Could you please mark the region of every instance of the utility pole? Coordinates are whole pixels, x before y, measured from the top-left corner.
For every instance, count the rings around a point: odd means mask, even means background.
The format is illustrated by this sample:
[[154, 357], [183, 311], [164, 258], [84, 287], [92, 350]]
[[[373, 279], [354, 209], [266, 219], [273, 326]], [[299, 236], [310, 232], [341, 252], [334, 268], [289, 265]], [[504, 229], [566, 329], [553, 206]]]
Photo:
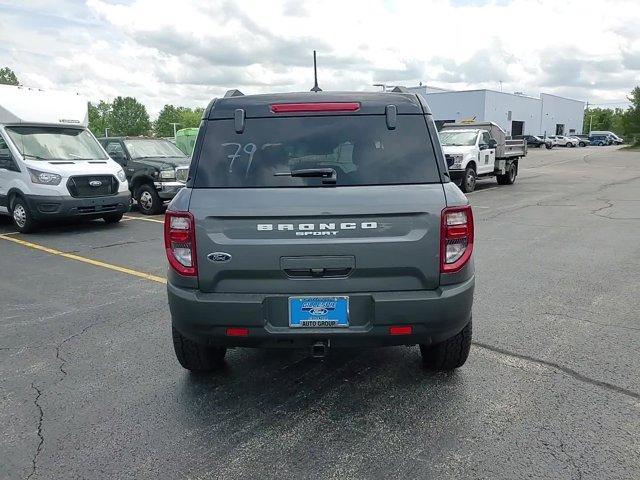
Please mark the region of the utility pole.
[[181, 124], [176, 122], [172, 122], [169, 124], [173, 126], [174, 136], [174, 142], [176, 139], [176, 126], [180, 125]]

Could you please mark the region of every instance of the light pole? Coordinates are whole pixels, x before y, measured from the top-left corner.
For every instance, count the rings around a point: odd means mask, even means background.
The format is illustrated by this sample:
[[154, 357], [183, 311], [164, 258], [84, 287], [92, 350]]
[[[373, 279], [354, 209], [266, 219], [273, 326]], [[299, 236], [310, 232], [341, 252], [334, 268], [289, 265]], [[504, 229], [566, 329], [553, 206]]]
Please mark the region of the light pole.
[[171, 122], [173, 123], [170, 123], [170, 125], [173, 125], [174, 137], [174, 142], [176, 139], [176, 126], [181, 124], [176, 122], [175, 122]]
[[110, 129], [105, 127], [105, 138], [108, 138], [108, 130]]

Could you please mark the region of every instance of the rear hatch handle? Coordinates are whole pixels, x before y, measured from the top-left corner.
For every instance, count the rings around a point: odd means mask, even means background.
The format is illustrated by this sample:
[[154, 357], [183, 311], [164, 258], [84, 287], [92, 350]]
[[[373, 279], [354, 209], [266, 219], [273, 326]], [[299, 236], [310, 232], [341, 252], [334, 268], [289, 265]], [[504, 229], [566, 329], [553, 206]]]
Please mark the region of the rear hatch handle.
[[351, 256], [308, 256], [304, 257], [281, 257], [280, 262], [281, 268], [289, 278], [344, 278], [349, 276], [355, 270], [355, 257]]

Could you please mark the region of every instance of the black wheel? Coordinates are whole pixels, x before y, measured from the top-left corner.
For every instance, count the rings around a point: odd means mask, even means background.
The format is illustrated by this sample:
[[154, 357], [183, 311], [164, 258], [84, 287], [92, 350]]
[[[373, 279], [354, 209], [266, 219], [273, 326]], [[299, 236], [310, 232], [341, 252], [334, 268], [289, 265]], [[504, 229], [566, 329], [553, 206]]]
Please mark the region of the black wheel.
[[12, 203], [11, 210], [12, 217], [14, 224], [20, 233], [29, 233], [34, 231], [37, 227], [37, 223], [33, 218], [33, 216], [26, 202], [20, 197], [16, 197]]
[[427, 369], [438, 371], [450, 371], [460, 367], [465, 363], [469, 355], [472, 337], [472, 322], [470, 321], [460, 333], [440, 343], [429, 345], [420, 345], [420, 349], [423, 363]]
[[155, 215], [160, 213], [163, 203], [154, 187], [148, 184], [142, 184], [137, 190], [135, 195], [140, 212], [147, 215]]
[[584, 142], [580, 142], [579, 145], [581, 147], [585, 147], [586, 145], [586, 143]]
[[570, 142], [567, 144], [568, 147], [573, 148], [575, 147], [575, 144]]
[[476, 172], [474, 168], [469, 165], [465, 170], [464, 176], [462, 178], [460, 187], [463, 192], [468, 193], [473, 192], [475, 189], [477, 178]]
[[103, 219], [107, 224], [114, 224], [120, 222], [123, 217], [123, 213], [117, 213], [115, 214], [104, 215]]
[[175, 353], [178, 360], [182, 367], [193, 372], [203, 372], [212, 371], [218, 369], [223, 365], [226, 352], [226, 348], [201, 345], [185, 337], [172, 327], [172, 334]]
[[513, 162], [508, 168], [505, 174], [496, 176], [498, 184], [501, 185], [510, 185], [514, 183], [516, 179], [517, 175], [517, 167]]

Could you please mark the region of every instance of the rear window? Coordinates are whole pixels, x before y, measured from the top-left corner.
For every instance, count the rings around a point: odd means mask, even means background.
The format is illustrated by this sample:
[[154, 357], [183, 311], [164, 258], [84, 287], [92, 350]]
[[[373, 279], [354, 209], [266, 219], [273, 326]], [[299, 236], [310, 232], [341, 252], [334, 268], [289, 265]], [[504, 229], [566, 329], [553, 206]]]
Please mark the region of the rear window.
[[335, 186], [342, 186], [432, 183], [441, 182], [424, 117], [417, 115], [399, 115], [396, 128], [392, 131], [387, 128], [385, 116], [359, 115], [346, 116], [291, 117], [247, 119], [244, 132], [240, 135], [235, 132], [233, 120], [213, 120], [208, 124], [194, 182], [195, 188], [312, 187], [322, 185], [322, 178], [286, 176], [289, 172], [310, 169], [333, 169], [335, 173]]

